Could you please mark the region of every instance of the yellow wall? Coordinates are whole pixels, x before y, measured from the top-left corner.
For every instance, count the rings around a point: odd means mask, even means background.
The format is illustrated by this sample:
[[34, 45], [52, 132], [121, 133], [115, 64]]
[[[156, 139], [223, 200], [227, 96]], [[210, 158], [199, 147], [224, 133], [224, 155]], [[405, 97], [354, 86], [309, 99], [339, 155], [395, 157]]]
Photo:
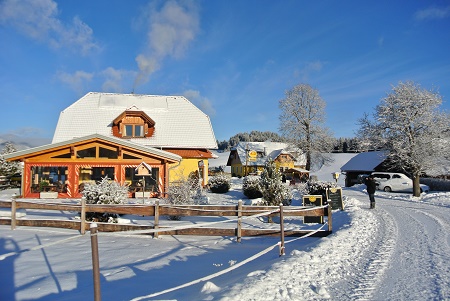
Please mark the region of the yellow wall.
[[[239, 177], [243, 177], [246, 175], [245, 166], [239, 163], [235, 164], [231, 164], [231, 174]], [[284, 162], [275, 161], [275, 164], [278, 169], [283, 168], [283, 170], [291, 168], [294, 168], [294, 161], [290, 161]], [[264, 170], [264, 166], [257, 166], [257, 170], [259, 174], [260, 173]], [[248, 167], [249, 173], [253, 173], [254, 169], [253, 165]]]
[[[169, 172], [169, 182], [175, 182], [181, 179], [187, 179], [192, 172], [196, 172], [199, 170], [198, 166], [198, 162], [202, 160], [196, 158], [183, 158], [180, 163], [170, 165]], [[201, 176], [203, 179], [203, 185], [206, 185], [208, 182], [208, 168], [209, 164], [207, 159], [203, 159], [204, 165], [203, 169], [204, 171]]]

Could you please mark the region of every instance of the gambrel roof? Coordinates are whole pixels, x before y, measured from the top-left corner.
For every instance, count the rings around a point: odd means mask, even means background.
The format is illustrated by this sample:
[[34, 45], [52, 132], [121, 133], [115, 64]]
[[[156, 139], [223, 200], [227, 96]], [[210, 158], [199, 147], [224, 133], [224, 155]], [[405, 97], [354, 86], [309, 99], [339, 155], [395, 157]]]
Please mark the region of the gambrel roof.
[[129, 94], [102, 93], [90, 92], [68, 107], [61, 112], [54, 135], [52, 143], [56, 143], [92, 134], [98, 134], [109, 137], [113, 136], [112, 130], [113, 122], [127, 110], [141, 110], [154, 124], [154, 132], [151, 137], [139, 138], [127, 138], [129, 142], [145, 146], [163, 148], [196, 148], [217, 149], [217, 144], [209, 117], [183, 96], [164, 96]]

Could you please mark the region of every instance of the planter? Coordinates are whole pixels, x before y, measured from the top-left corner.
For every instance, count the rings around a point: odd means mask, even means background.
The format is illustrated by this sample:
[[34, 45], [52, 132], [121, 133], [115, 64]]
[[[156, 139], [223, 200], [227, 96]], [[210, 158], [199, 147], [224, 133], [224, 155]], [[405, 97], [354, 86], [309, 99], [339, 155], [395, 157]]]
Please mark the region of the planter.
[[40, 192], [40, 198], [43, 199], [57, 199], [58, 197], [58, 192], [54, 192], [50, 191], [51, 192]]

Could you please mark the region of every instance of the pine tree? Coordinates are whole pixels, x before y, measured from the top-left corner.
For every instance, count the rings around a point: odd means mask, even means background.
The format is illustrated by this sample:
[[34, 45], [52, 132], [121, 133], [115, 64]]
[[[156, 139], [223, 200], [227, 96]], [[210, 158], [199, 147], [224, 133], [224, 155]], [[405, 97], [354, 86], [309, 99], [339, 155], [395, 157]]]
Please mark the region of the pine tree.
[[292, 197], [291, 191], [282, 182], [282, 176], [275, 163], [271, 158], [266, 163], [265, 168], [261, 175], [261, 186], [264, 203], [265, 205], [274, 206], [278, 206], [281, 204], [286, 205], [290, 205]]
[[4, 149], [1, 151], [0, 156], [0, 175], [7, 176], [13, 175], [14, 174], [20, 171], [20, 166], [18, 162], [8, 162], [4, 157], [4, 155], [17, 151], [15, 147], [11, 142], [7, 142], [5, 145]]

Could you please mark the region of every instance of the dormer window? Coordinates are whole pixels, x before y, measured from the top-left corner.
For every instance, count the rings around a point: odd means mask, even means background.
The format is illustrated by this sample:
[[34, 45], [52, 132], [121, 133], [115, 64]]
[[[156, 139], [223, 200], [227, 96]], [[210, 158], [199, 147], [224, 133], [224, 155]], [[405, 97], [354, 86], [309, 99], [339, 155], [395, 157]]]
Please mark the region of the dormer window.
[[123, 127], [122, 137], [144, 137], [144, 125], [138, 125], [128, 124], [124, 124]]
[[113, 125], [112, 130], [114, 136], [124, 138], [139, 138], [150, 137], [153, 135], [155, 123], [145, 112], [139, 110], [137, 107], [133, 106], [122, 113], [113, 121]]

